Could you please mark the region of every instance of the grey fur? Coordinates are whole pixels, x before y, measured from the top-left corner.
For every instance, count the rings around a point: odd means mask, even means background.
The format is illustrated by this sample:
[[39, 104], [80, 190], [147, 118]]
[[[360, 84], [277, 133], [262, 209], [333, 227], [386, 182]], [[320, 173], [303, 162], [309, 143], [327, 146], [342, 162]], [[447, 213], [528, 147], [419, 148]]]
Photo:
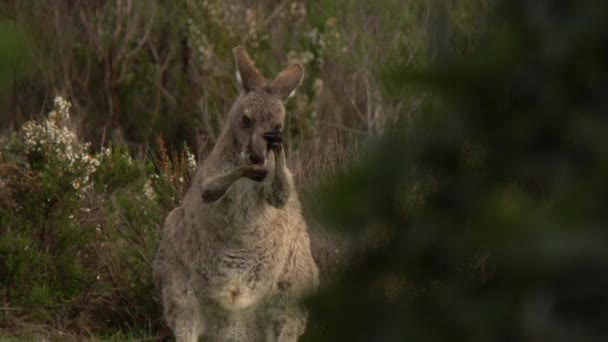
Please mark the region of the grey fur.
[[286, 165], [285, 154], [280, 144], [271, 145], [262, 137], [264, 133], [282, 128], [285, 112], [282, 102], [285, 96], [299, 85], [303, 76], [302, 66], [286, 68], [271, 84], [265, 81], [242, 48], [235, 48], [235, 55], [242, 80], [252, 84], [243, 84], [244, 91], [234, 104], [222, 134], [206, 161], [200, 166], [196, 176], [180, 207], [173, 210], [166, 219], [158, 252], [154, 264], [154, 279], [161, 292], [165, 318], [177, 341], [197, 341], [200, 335], [208, 341], [296, 341], [305, 329], [307, 313], [298, 303], [298, 298], [318, 285], [318, 269], [312, 257], [308, 229], [301, 213], [301, 208], [291, 175]]

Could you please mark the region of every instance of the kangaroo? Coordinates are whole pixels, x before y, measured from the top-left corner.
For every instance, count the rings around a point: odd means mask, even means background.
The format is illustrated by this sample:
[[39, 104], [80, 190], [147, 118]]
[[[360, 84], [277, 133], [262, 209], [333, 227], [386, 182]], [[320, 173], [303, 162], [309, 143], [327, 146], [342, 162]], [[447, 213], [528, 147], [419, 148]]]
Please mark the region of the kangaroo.
[[201, 335], [208, 341], [297, 341], [304, 331], [308, 313], [297, 303], [300, 296], [318, 287], [318, 269], [312, 257], [308, 229], [301, 213], [301, 207], [286, 160], [281, 133], [284, 124], [285, 110], [283, 103], [303, 80], [304, 70], [300, 64], [290, 65], [269, 82], [262, 76], [245, 50], [240, 46], [233, 50], [243, 90], [230, 111], [226, 124], [216, 144], [205, 162], [200, 165], [192, 184], [179, 207], [173, 210], [166, 219], [153, 268], [155, 282], [161, 293], [165, 318], [177, 341], [197, 341]]

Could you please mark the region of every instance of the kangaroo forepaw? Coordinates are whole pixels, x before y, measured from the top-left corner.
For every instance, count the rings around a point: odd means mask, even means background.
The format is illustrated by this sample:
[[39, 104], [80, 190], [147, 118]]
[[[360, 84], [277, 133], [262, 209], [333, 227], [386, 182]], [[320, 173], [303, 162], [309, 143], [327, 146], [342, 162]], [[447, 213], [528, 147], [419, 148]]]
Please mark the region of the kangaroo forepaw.
[[268, 149], [272, 150], [276, 152], [280, 152], [282, 149], [282, 145], [283, 141], [282, 134], [280, 131], [276, 130], [273, 131], [264, 133], [263, 138], [267, 141], [268, 145]]
[[255, 165], [249, 165], [251, 166], [246, 166], [243, 168], [243, 172], [244, 176], [254, 181], [259, 182], [263, 181], [268, 175], [269, 171], [265, 168], [263, 166]]

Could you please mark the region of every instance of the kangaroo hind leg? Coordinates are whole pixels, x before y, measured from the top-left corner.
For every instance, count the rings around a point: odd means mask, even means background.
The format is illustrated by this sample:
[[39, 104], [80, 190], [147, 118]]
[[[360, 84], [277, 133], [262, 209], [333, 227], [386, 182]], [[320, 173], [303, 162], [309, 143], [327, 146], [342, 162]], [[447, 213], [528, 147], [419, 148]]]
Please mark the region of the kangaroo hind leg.
[[204, 333], [204, 323], [202, 318], [198, 301], [195, 297], [189, 285], [182, 283], [181, 284], [173, 282], [164, 287], [162, 291], [164, 308], [164, 315], [169, 326], [172, 330], [175, 336], [177, 342], [197, 342], [199, 337]]

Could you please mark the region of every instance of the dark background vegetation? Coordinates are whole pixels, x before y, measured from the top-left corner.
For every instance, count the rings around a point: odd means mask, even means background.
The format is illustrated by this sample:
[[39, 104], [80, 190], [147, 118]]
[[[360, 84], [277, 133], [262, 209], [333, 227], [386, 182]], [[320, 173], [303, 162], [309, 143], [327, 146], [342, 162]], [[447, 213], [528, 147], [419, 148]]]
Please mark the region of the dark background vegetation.
[[[512, 0], [396, 1], [317, 0], [308, 2], [286, 1], [11, 1], [0, 6], [0, 109], [0, 152], [0, 333], [9, 336], [46, 336], [52, 339], [157, 339], [165, 334], [150, 280], [150, 264], [164, 215], [178, 203], [189, 182], [191, 150], [200, 161], [213, 145], [224, 116], [238, 92], [230, 48], [244, 44], [265, 73], [271, 76], [292, 60], [305, 63], [307, 80], [288, 103], [287, 150], [314, 233], [313, 248], [322, 269], [324, 287], [309, 302], [312, 320], [304, 340], [393, 341], [599, 341], [608, 339], [608, 253], [607, 208], [608, 141], [605, 137], [608, 108], [608, 4], [603, 1]], [[69, 121], [56, 114], [65, 111], [54, 99], [58, 94], [72, 103]], [[67, 143], [51, 133], [65, 129], [76, 134]], [[40, 126], [22, 125], [35, 118]]]

